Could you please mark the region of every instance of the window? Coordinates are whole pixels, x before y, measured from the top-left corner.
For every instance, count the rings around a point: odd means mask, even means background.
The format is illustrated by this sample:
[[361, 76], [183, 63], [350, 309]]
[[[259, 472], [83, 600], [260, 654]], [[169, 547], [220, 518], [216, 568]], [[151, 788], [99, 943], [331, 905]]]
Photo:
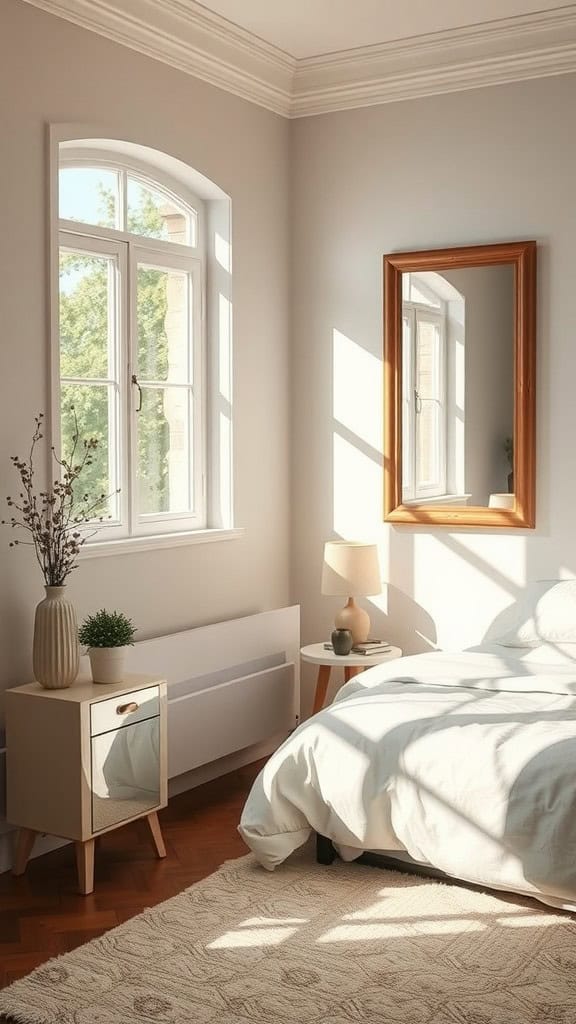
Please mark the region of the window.
[[403, 500], [408, 501], [440, 496], [446, 494], [446, 417], [446, 303], [423, 281], [410, 274], [403, 274], [403, 281], [403, 452]]
[[205, 205], [196, 195], [118, 159], [118, 154], [69, 155], [62, 150], [59, 167], [59, 331], [58, 366], [59, 446], [66, 453], [72, 448], [76, 419], [81, 437], [96, 436], [100, 443], [84, 484], [96, 519], [103, 517], [104, 536], [99, 532], [98, 541], [202, 529], [208, 525], [206, 469], [207, 449], [207, 403], [205, 317]]

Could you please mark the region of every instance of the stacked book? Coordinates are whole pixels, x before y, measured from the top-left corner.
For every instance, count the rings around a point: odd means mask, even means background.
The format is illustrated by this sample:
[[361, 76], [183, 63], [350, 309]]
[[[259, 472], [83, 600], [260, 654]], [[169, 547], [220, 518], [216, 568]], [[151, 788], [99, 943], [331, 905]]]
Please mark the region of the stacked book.
[[391, 646], [387, 641], [376, 639], [369, 639], [365, 641], [354, 645], [352, 651], [357, 654], [373, 655], [391, 652]]

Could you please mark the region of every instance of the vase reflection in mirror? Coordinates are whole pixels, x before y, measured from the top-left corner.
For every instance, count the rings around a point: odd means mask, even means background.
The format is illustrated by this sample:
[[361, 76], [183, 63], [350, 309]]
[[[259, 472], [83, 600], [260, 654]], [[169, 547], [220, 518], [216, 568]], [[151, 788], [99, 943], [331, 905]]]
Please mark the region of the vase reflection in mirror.
[[348, 597], [346, 605], [338, 611], [334, 619], [336, 629], [345, 629], [351, 632], [353, 644], [361, 643], [368, 639], [370, 631], [370, 619], [368, 613], [355, 602], [356, 597], [374, 596], [381, 593], [382, 587], [377, 545], [358, 541], [329, 541], [325, 543], [321, 591], [324, 595]]

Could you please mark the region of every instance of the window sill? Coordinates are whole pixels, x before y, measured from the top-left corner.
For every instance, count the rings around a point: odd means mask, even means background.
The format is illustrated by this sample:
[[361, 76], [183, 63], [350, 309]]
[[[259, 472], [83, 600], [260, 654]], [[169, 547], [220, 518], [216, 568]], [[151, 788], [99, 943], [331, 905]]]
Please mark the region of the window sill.
[[144, 552], [154, 550], [238, 539], [244, 536], [246, 532], [244, 528], [211, 528], [205, 529], [152, 536], [133, 537], [113, 540], [89, 542], [83, 546], [78, 559], [83, 560], [92, 558]]
[[406, 505], [466, 505], [471, 497], [471, 494], [449, 494], [424, 497], [416, 499], [408, 499], [402, 503]]

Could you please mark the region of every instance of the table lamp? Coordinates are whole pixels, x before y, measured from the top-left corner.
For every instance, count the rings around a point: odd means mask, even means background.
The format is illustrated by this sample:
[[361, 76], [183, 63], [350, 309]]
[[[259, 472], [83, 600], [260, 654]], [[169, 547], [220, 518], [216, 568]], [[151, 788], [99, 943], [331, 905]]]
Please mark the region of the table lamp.
[[335, 628], [350, 630], [355, 645], [368, 639], [370, 628], [369, 614], [355, 603], [354, 597], [381, 594], [382, 587], [377, 545], [363, 542], [337, 541], [329, 541], [325, 543], [321, 591], [323, 595], [336, 596], [346, 596], [348, 600], [345, 606], [339, 610], [335, 618]]

